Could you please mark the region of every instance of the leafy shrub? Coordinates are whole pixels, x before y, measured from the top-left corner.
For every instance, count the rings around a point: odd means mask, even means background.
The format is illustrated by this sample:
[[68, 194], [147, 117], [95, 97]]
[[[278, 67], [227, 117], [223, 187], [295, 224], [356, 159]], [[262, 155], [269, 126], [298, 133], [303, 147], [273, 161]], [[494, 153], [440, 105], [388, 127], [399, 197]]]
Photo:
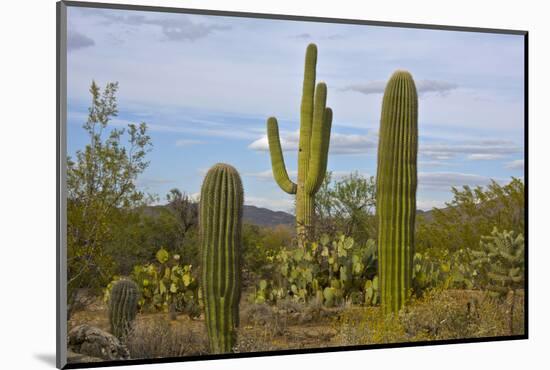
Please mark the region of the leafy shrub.
[[452, 188], [453, 199], [447, 203], [445, 208], [431, 210], [429, 213], [417, 216], [417, 223], [415, 239], [416, 251], [431, 257], [442, 257], [442, 253], [446, 250], [453, 253], [461, 249], [471, 248], [476, 249], [482, 236], [490, 234], [495, 226], [502, 230], [512, 230], [515, 234], [524, 233], [525, 209], [524, 184], [522, 180], [517, 178], [513, 178], [507, 185], [501, 185], [493, 181], [487, 186]]
[[272, 228], [268, 227], [262, 227], [255, 225], [243, 224], [243, 269], [256, 275], [264, 276], [272, 273], [275, 267], [273, 264], [273, 257], [279, 253], [283, 246], [290, 245], [293, 237], [293, 231], [289, 226], [281, 225]]
[[[141, 310], [167, 312], [172, 309], [178, 312], [186, 312], [192, 317], [200, 316], [199, 299], [199, 285], [192, 273], [192, 265], [181, 265], [179, 255], [175, 255], [171, 256], [165, 249], [160, 249], [156, 254], [157, 263], [151, 263], [144, 265], [135, 265], [131, 274], [131, 278], [138, 285], [141, 295], [138, 304]], [[113, 283], [122, 278], [117, 276], [107, 287], [104, 292], [104, 301], [108, 303]]]

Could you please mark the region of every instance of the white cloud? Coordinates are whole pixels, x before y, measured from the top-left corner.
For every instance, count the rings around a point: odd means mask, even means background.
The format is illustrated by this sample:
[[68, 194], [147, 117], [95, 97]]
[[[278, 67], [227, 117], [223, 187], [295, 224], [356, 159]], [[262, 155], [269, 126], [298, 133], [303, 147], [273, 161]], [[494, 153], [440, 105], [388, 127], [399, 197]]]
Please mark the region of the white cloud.
[[444, 201], [436, 200], [431, 200], [417, 199], [417, 209], [423, 210], [425, 211], [430, 210], [433, 208], [440, 208], [445, 207], [445, 203]]
[[419, 149], [419, 154], [435, 160], [445, 160], [453, 158], [458, 155], [467, 155], [469, 160], [492, 160], [501, 158], [507, 155], [515, 154], [521, 152], [522, 148], [518, 146], [511, 141], [507, 140], [484, 140], [476, 141], [470, 140], [457, 143], [434, 143], [422, 144]]
[[288, 195], [284, 194], [275, 198], [260, 197], [254, 196], [247, 196], [245, 193], [245, 204], [249, 205], [253, 205], [259, 207], [271, 209], [271, 210], [289, 212], [289, 213], [293, 212], [294, 202], [293, 197]]
[[94, 46], [95, 44], [94, 40], [87, 36], [77, 31], [73, 30], [69, 27], [67, 38], [67, 51], [71, 51], [83, 48]]
[[[274, 181], [273, 175], [271, 169], [265, 171], [244, 173], [244, 176], [253, 177], [259, 180], [264, 181]], [[340, 170], [336, 171], [331, 171], [332, 175], [332, 180], [338, 180], [350, 175], [351, 174], [357, 172], [363, 177], [368, 178], [371, 176], [370, 174], [356, 171], [345, 171]], [[297, 175], [297, 170], [289, 170], [288, 174], [292, 181], [296, 181]]]
[[[418, 182], [419, 190], [424, 190], [447, 191], [451, 189], [451, 187], [462, 187], [463, 185], [476, 186], [483, 186], [488, 185], [491, 181], [490, 177], [474, 174], [451, 172], [420, 172], [418, 175]], [[503, 180], [495, 178], [494, 180], [498, 182]]]
[[466, 157], [470, 160], [478, 161], [495, 160], [502, 159], [503, 157], [503, 155], [499, 154], [482, 154], [476, 153], [478, 154], [471, 154]]
[[[375, 136], [352, 134], [346, 134], [332, 133], [331, 135], [329, 153], [332, 154], [362, 154], [372, 152], [377, 144]], [[284, 132], [280, 134], [280, 140], [283, 151], [297, 150], [299, 145], [299, 131], [293, 132]], [[259, 151], [268, 151], [269, 149], [267, 135], [265, 135], [251, 143], [248, 147], [251, 149]]]
[[[443, 81], [429, 80], [420, 80], [415, 82], [418, 94], [428, 93], [432, 92], [444, 95], [453, 90], [458, 88], [458, 84]], [[349, 85], [341, 89], [344, 91], [356, 91], [366, 95], [373, 94], [381, 94], [384, 92], [387, 82], [385, 81], [371, 81], [366, 83]]]
[[141, 14], [120, 12], [112, 12], [98, 9], [96, 10], [87, 10], [87, 14], [99, 17], [102, 21], [101, 23], [104, 27], [114, 25], [125, 25], [139, 27], [146, 25], [159, 27], [164, 36], [164, 40], [177, 41], [194, 41], [198, 39], [203, 38], [215, 31], [226, 31], [231, 29], [231, 26], [227, 25], [212, 24], [196, 22], [191, 21], [189, 16], [180, 14], [179, 15], [165, 14], [157, 15], [152, 17]]
[[505, 168], [517, 170], [524, 170], [524, 160], [522, 159], [518, 160], [514, 160], [510, 162], [506, 163]]
[[[261, 129], [248, 128], [250, 129], [239, 126], [237, 130], [235, 125], [227, 124], [219, 124], [218, 127], [208, 127], [208, 125], [200, 124], [193, 120], [190, 120], [173, 123], [161, 124], [146, 122], [148, 130], [155, 132], [180, 133], [186, 133], [208, 137], [217, 137], [235, 139], [251, 139], [257, 137], [258, 133]], [[125, 127], [130, 123], [136, 123], [128, 120], [117, 119], [112, 119], [111, 124], [121, 127]], [[187, 146], [192, 143], [195, 144], [199, 144], [200, 140], [188, 140]]]
[[143, 187], [147, 187], [172, 183], [176, 182], [174, 180], [165, 178], [139, 178], [137, 182], [138, 185]]
[[[273, 175], [271, 169], [265, 171], [244, 173], [244, 176], [252, 177], [263, 181], [274, 181]], [[297, 175], [297, 171], [295, 170], [290, 170], [289, 169], [288, 174], [291, 179], [295, 179]]]
[[310, 39], [312, 37], [310, 33], [305, 32], [303, 33], [302, 33], [291, 36], [292, 38], [301, 39]]
[[178, 139], [180, 140], [176, 140], [176, 146], [180, 147], [184, 147], [191, 146], [204, 143], [204, 141], [191, 139]]
[[441, 160], [430, 160], [426, 161], [419, 161], [418, 164], [419, 167], [440, 167], [452, 165], [450, 164]]

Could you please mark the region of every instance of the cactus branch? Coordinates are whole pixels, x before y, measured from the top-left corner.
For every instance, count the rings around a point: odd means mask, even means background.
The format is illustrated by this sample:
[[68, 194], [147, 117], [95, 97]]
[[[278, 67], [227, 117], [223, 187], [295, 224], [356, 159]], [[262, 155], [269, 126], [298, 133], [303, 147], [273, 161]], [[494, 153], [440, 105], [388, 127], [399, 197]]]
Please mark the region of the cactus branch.
[[289, 194], [296, 194], [297, 185], [290, 180], [287, 172], [281, 147], [277, 119], [274, 117], [270, 117], [267, 122], [267, 129], [268, 141], [271, 158], [272, 169], [275, 180], [282, 190]]

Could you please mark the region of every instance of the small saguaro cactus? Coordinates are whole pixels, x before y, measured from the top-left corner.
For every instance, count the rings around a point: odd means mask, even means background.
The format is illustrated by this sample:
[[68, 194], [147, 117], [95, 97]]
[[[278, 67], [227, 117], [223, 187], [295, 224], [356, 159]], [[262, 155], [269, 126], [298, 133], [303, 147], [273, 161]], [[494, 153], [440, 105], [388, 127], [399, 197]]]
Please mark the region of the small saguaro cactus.
[[327, 87], [324, 82], [320, 82], [315, 86], [316, 76], [317, 48], [315, 44], [309, 44], [306, 51], [300, 122], [300, 133], [298, 155], [298, 175], [296, 184], [290, 180], [283, 157], [279, 135], [278, 122], [274, 116], [267, 119], [267, 131], [273, 175], [278, 185], [287, 193], [296, 195], [296, 223], [298, 240], [301, 245], [307, 240], [311, 233], [314, 213], [314, 197], [322, 184], [326, 173], [332, 118], [332, 110], [326, 106], [327, 92]]
[[111, 333], [119, 339], [125, 339], [131, 329], [136, 316], [138, 307], [139, 291], [136, 283], [128, 279], [122, 279], [115, 283], [110, 294], [109, 317], [110, 319]]
[[201, 191], [199, 223], [202, 253], [202, 284], [205, 312], [205, 317], [211, 352], [216, 353], [232, 352], [236, 339], [236, 330], [239, 324], [240, 276], [240, 270], [243, 197], [243, 189], [241, 179], [236, 169], [228, 164], [216, 164], [208, 172], [204, 180]]
[[410, 73], [405, 71], [396, 71], [391, 77], [385, 89], [383, 100], [379, 137], [376, 191], [377, 206], [376, 211], [379, 224], [378, 236], [380, 289], [381, 293], [381, 303], [386, 313], [399, 311], [407, 299], [412, 283], [412, 265], [414, 253], [414, 237], [416, 205], [418, 136], [418, 99], [414, 81]]

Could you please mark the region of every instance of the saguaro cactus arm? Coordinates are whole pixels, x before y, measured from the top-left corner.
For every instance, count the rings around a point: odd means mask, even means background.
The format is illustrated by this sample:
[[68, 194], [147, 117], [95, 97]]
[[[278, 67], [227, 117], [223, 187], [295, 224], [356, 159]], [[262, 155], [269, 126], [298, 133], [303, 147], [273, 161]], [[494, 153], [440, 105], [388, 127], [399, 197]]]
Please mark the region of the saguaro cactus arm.
[[272, 170], [275, 180], [282, 190], [289, 194], [296, 194], [297, 185], [290, 180], [287, 172], [281, 147], [277, 119], [274, 117], [270, 117], [267, 122], [267, 131], [269, 148], [272, 166]]
[[[327, 88], [325, 83], [318, 83], [315, 93], [315, 101], [311, 134], [311, 139], [308, 174], [305, 180], [305, 191], [312, 196], [316, 193], [315, 189], [319, 187], [324, 178], [326, 170], [326, 162], [328, 155], [328, 145], [330, 140], [331, 116], [327, 117], [326, 99], [327, 95]], [[330, 122], [327, 122], [327, 118], [330, 118]]]
[[[310, 158], [311, 136], [313, 121], [315, 97], [316, 64], [317, 60], [317, 48], [315, 44], [309, 44], [306, 50], [302, 96], [300, 118], [300, 130], [298, 160], [298, 177], [297, 175], [298, 186], [304, 186], [307, 178]], [[325, 100], [326, 98], [326, 89], [325, 91]]]
[[313, 193], [317, 193], [322, 185], [324, 180], [327, 169], [330, 139], [332, 120], [333, 114], [332, 109], [327, 107], [325, 110], [325, 115], [324, 117], [325, 123], [323, 127], [323, 140], [322, 138], [323, 145], [321, 149], [322, 158], [322, 162], [319, 173], [323, 175], [317, 178], [317, 182], [313, 190]]

